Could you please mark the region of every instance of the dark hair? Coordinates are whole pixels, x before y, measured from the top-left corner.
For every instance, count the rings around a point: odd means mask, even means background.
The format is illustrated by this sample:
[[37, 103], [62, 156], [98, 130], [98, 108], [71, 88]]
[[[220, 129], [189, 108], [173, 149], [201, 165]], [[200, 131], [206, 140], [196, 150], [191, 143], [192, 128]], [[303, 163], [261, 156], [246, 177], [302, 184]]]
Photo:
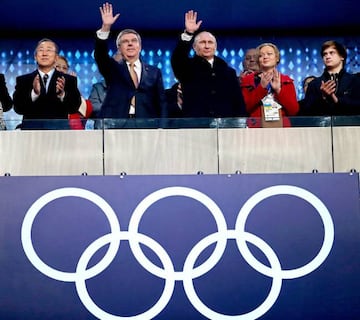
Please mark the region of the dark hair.
[[321, 50], [321, 54], [322, 58], [324, 55], [324, 51], [329, 48], [332, 47], [334, 47], [338, 53], [343, 59], [344, 57], [344, 63], [346, 62], [347, 56], [347, 51], [345, 46], [338, 42], [334, 40], [328, 40], [322, 44]]

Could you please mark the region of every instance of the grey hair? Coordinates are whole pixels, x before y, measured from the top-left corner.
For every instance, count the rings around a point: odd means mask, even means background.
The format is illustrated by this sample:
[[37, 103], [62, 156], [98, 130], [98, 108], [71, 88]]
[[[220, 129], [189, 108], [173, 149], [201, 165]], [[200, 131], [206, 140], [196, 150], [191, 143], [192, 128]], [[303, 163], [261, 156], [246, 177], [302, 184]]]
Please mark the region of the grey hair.
[[36, 54], [38, 48], [42, 43], [46, 42], [50, 42], [54, 44], [55, 48], [55, 52], [57, 53], [59, 52], [59, 48], [55, 41], [52, 40], [48, 38], [43, 38], [39, 41], [38, 42], [36, 46], [35, 51], [34, 53]]
[[116, 39], [116, 46], [119, 47], [120, 45], [120, 40], [123, 35], [128, 34], [132, 34], [136, 35], [137, 38], [139, 42], [139, 43], [141, 47], [141, 37], [138, 32], [133, 29], [125, 29], [121, 31], [118, 35]]

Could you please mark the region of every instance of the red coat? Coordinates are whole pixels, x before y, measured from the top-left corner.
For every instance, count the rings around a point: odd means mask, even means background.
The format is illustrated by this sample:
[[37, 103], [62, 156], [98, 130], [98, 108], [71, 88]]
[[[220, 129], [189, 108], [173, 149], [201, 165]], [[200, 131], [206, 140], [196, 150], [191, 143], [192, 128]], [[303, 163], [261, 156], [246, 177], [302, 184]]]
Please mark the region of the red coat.
[[[241, 87], [247, 111], [250, 117], [255, 118], [261, 119], [261, 108], [262, 104], [261, 100], [268, 94], [267, 88], [263, 88], [260, 84], [256, 86], [255, 79], [256, 73], [252, 73], [243, 77], [241, 81]], [[280, 74], [281, 84], [281, 89], [279, 94], [274, 93], [274, 100], [282, 106], [281, 110], [283, 118], [283, 126], [290, 126], [290, 120], [285, 116], [294, 116], [298, 113], [299, 109], [299, 105], [297, 99], [295, 87], [292, 79], [288, 75]], [[256, 127], [261, 126], [261, 121], [257, 124], [251, 125]]]
[[89, 119], [93, 111], [93, 109], [91, 101], [82, 97], [81, 98], [81, 104], [77, 113], [69, 114], [68, 116], [69, 120], [70, 128], [74, 130], [81, 130], [85, 129], [85, 122], [87, 122], [82, 120]]

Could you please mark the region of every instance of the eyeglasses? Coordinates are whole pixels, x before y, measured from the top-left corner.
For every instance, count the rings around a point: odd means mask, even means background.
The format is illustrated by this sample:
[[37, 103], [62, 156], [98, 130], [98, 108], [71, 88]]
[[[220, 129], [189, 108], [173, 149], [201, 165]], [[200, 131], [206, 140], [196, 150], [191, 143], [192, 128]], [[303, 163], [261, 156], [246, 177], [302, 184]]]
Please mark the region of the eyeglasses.
[[50, 49], [40, 48], [36, 50], [38, 51], [36, 52], [41, 53], [53, 53], [57, 51], [54, 49]]

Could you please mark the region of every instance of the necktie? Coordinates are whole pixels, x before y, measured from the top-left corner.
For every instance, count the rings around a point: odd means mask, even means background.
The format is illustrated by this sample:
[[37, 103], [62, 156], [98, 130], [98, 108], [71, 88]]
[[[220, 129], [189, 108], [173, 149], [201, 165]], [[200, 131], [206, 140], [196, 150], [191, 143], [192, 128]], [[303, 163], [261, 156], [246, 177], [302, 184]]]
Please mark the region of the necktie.
[[48, 78], [49, 77], [48, 74], [44, 74], [43, 78], [44, 88], [45, 86], [45, 91], [47, 91], [47, 87], [46, 86]]
[[[134, 63], [130, 63], [130, 69], [129, 67], [130, 75], [131, 77], [135, 87], [136, 89], [138, 86], [138, 79], [137, 75], [135, 71], [135, 65]], [[135, 113], [135, 105], [136, 101], [135, 100], [135, 96], [133, 96], [131, 100], [131, 104], [129, 113], [130, 115], [134, 115]]]
[[137, 89], [138, 85], [138, 79], [137, 75], [135, 71], [135, 65], [134, 63], [130, 63], [130, 74], [134, 84]]

